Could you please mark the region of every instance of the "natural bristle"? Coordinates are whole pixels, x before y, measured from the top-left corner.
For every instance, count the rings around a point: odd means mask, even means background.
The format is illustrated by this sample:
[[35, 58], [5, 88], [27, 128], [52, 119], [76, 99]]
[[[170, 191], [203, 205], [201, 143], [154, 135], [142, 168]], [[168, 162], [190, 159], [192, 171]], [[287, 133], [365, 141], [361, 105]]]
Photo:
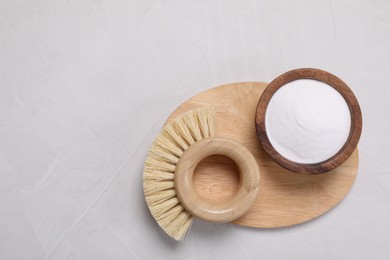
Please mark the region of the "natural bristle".
[[147, 156], [144, 167], [144, 192], [146, 201], [152, 215], [167, 234], [177, 240], [182, 240], [192, 224], [192, 217], [181, 205], [176, 195], [174, 187], [174, 177], [175, 169], [181, 155], [189, 146], [198, 141], [215, 135], [215, 111], [213, 107], [204, 107], [189, 111], [175, 118], [168, 124], [163, 129], [152, 145]]

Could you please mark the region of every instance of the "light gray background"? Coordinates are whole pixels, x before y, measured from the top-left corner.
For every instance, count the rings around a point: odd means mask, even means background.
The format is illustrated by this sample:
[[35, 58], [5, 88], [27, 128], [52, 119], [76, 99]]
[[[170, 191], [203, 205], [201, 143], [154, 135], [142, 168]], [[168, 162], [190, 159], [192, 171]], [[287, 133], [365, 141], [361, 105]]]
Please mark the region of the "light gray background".
[[[12, 1], [0, 0], [0, 259], [389, 259], [390, 223], [390, 164], [389, 160], [390, 146], [390, 86], [390, 2], [385, 0], [333, 1], [250, 1], [230, 0], [226, 1], [88, 0], [18, 0]], [[360, 102], [363, 113], [364, 127], [360, 145], [360, 166], [357, 181], [347, 198], [331, 212], [311, 222], [294, 227], [274, 230], [249, 229], [226, 224], [195, 223], [185, 243], [174, 242], [161, 231], [150, 215], [144, 202], [142, 190], [142, 167], [149, 145], [172, 110], [186, 99], [203, 90], [227, 83], [245, 81], [269, 81], [285, 71], [299, 67], [318, 67], [336, 74], [349, 84]]]

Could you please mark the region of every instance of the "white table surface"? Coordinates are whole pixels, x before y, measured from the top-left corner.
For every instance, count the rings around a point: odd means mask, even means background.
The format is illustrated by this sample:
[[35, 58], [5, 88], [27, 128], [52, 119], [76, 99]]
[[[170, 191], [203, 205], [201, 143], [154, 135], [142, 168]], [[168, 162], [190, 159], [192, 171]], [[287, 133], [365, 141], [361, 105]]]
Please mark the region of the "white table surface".
[[[390, 137], [390, 2], [385, 0], [333, 1], [249, 1], [229, 0], [167, 1], [145, 0], [56, 0], [0, 0], [0, 259], [390, 259]], [[199, 221], [195, 222], [185, 242], [177, 243], [163, 233], [150, 215], [143, 199], [142, 184], [142, 167], [149, 145], [172, 110], [189, 97], [203, 90], [226, 83], [246, 81], [269, 81], [285, 71], [300, 67], [315, 67], [330, 71], [346, 81], [358, 98], [363, 112], [364, 128], [360, 143], [360, 164], [358, 178], [347, 198], [332, 211], [313, 221], [295, 227], [271, 230], [244, 228], [229, 224], [212, 224]]]

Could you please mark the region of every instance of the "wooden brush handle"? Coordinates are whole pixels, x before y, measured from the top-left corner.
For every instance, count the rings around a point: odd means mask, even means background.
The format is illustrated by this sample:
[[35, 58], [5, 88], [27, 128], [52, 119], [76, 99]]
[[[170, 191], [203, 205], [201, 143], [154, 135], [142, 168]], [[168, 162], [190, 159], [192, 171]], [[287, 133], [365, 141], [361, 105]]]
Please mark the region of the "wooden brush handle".
[[[255, 201], [259, 190], [260, 183], [259, 168], [255, 159], [251, 152], [244, 146], [234, 140], [222, 137], [209, 137], [192, 144], [182, 155], [176, 167], [175, 174], [175, 189], [180, 202], [187, 211], [192, 215], [207, 221], [218, 222], [229, 222], [234, 220], [246, 213]], [[231, 200], [220, 203], [213, 203], [203, 199], [197, 194], [193, 186], [193, 175], [196, 167], [204, 158], [216, 154], [223, 155], [232, 159], [238, 167], [240, 176], [240, 180], [236, 194]]]

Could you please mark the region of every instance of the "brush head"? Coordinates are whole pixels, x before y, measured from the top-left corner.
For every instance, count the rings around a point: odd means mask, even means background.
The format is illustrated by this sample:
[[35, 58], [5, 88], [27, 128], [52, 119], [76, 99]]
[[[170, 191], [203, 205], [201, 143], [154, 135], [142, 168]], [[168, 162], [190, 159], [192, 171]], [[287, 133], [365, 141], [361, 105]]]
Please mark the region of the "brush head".
[[192, 224], [193, 218], [184, 208], [179, 201], [174, 186], [174, 177], [176, 166], [179, 161], [181, 156], [187, 148], [198, 141], [215, 135], [215, 109], [212, 107], [205, 107], [189, 111], [175, 118], [168, 124], [163, 129], [159, 135], [154, 141], [150, 149], [145, 162], [143, 179], [144, 193], [147, 204], [152, 215], [160, 226], [168, 235], [177, 240], [182, 240]]

